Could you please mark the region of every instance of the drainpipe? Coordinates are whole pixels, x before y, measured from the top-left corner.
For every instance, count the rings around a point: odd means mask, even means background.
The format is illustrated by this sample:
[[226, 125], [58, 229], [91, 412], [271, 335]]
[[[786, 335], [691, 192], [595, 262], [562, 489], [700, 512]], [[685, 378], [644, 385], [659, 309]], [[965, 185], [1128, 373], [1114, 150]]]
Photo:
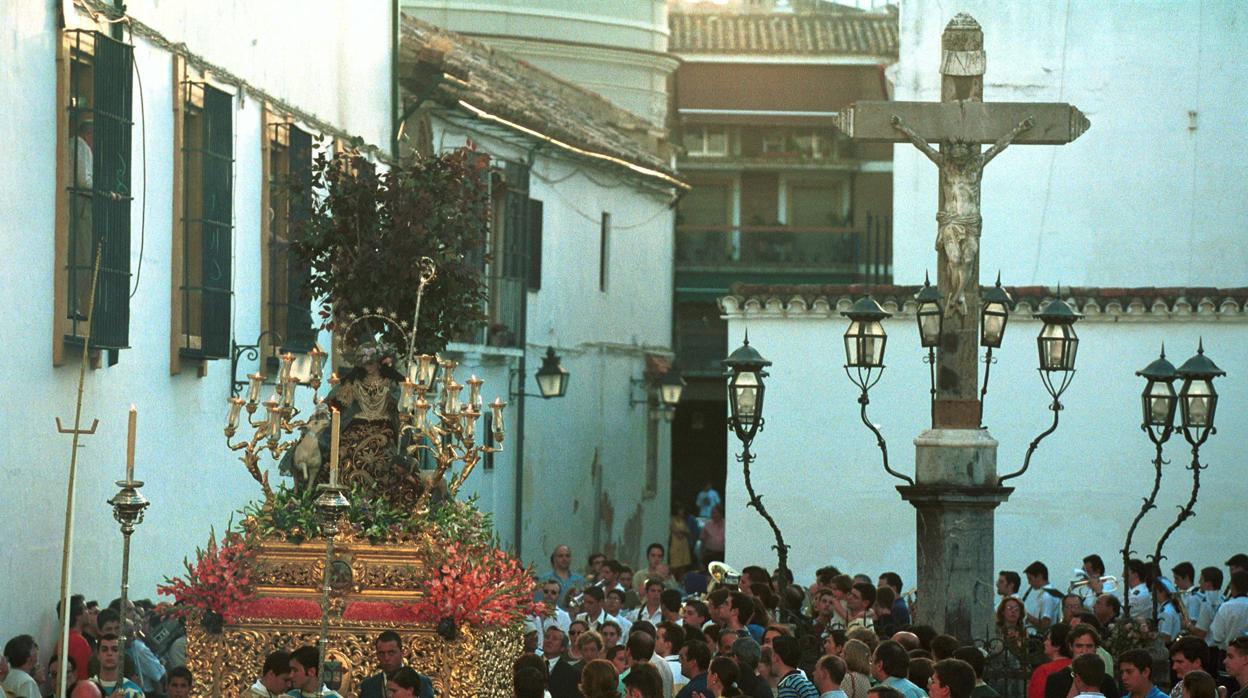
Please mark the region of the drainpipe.
[[398, 82], [399, 58], [400, 18], [399, 0], [391, 0], [391, 60], [390, 91], [391, 139], [391, 157], [397, 162], [399, 155], [399, 145], [397, 136], [401, 122], [399, 118], [399, 86]]
[[527, 303], [528, 292], [526, 279], [522, 288], [520, 328], [518, 334], [521, 353], [518, 363], [518, 383], [516, 409], [515, 463], [514, 528], [514, 555], [522, 560], [522, 532], [524, 477], [525, 415], [525, 387], [527, 376]]

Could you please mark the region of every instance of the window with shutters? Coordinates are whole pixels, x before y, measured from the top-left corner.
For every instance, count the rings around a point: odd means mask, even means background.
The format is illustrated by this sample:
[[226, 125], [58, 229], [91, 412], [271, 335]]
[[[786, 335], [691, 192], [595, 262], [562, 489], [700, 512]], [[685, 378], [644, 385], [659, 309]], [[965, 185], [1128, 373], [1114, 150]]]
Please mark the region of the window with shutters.
[[[262, 352], [270, 359], [286, 351], [299, 353], [308, 351], [315, 343], [317, 334], [311, 311], [311, 299], [306, 288], [312, 270], [291, 248], [291, 234], [311, 213], [310, 189], [312, 161], [312, 135], [272, 113], [266, 113], [266, 137], [263, 163], [267, 182], [262, 209], [262, 275]], [[299, 195], [292, 194], [292, 184], [296, 185]]]
[[489, 246], [490, 258], [486, 268], [489, 287], [487, 342], [489, 346], [514, 347], [520, 345], [526, 288], [532, 281], [528, 250], [531, 234], [532, 210], [528, 196], [529, 182], [529, 168], [522, 163], [506, 162], [501, 172], [493, 198], [493, 211]]
[[212, 359], [230, 356], [230, 311], [232, 296], [233, 207], [232, 190], [233, 160], [233, 96], [198, 79], [182, 79], [174, 111], [179, 125], [175, 137], [175, 178], [172, 323], [177, 356], [183, 359]]
[[[55, 332], [53, 346], [53, 365], [63, 363], [66, 344], [81, 346], [88, 334], [87, 317], [91, 311], [90, 343], [93, 348], [116, 350], [128, 346], [129, 299], [131, 278], [130, 259], [132, 47], [93, 30], [68, 30], [63, 32], [57, 56], [57, 180], [55, 242]], [[92, 307], [92, 279], [98, 250], [99, 270]]]

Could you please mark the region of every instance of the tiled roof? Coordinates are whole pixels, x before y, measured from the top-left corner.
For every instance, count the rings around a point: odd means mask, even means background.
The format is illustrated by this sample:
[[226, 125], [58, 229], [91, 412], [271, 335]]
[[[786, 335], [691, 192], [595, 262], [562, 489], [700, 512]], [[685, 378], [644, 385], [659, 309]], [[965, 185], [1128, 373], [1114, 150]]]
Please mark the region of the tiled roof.
[[675, 180], [676, 174], [659, 154], [662, 146], [649, 124], [598, 94], [568, 82], [476, 40], [405, 15], [401, 19], [400, 81], [411, 94], [428, 94], [429, 86], [436, 83], [433, 72], [442, 71], [453, 78], [437, 82], [431, 97], [444, 105], [472, 114], [461, 105], [461, 101], [485, 113], [579, 149], [615, 158], [656, 173], [659, 177]]
[[869, 12], [847, 9], [842, 12], [757, 13], [725, 12], [694, 12], [669, 15], [670, 38], [669, 51], [680, 54], [715, 53], [772, 55], [777, 54], [815, 55], [824, 54], [893, 57], [898, 56], [898, 15], [894, 12]]
[[[1248, 288], [1163, 287], [1110, 288], [1104, 287], [1062, 287], [1060, 296], [1086, 317], [1084, 321], [1175, 320], [1229, 320], [1248, 321]], [[757, 317], [819, 316], [838, 317], [858, 299], [869, 292], [890, 313], [913, 316], [916, 306], [914, 298], [919, 286], [877, 285], [869, 287], [860, 284], [811, 286], [793, 285], [759, 285], [737, 284], [730, 289], [730, 295], [720, 298], [720, 309], [727, 315], [747, 315]], [[1014, 314], [1026, 317], [1037, 311], [1043, 303], [1055, 297], [1056, 289], [1040, 286], [1005, 287], [1015, 301]]]

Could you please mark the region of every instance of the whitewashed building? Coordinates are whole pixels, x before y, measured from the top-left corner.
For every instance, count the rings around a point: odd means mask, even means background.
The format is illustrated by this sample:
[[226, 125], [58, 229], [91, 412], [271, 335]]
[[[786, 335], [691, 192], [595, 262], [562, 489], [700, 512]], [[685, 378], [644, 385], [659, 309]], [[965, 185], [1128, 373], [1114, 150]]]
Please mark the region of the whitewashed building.
[[[96, 432], [82, 437], [78, 458], [72, 589], [107, 603], [119, 593], [121, 538], [107, 501], [124, 475], [127, 408], [138, 406], [137, 476], [152, 504], [132, 540], [131, 598], [155, 597], [155, 586], [237, 511], [261, 494], [222, 436], [234, 345], [257, 344], [270, 353], [276, 336], [311, 345], [307, 307], [288, 282], [276, 226], [289, 203], [271, 182], [307, 164], [316, 140], [358, 139], [368, 157], [384, 158], [399, 111], [397, 19], [388, 3], [347, 4], [332, 2], [127, 3], [124, 18], [98, 0], [57, 3], [19, 0], [0, 5], [0, 127], [11, 163], [0, 186], [0, 231], [7, 251], [0, 268], [0, 343], [7, 360], [0, 457], [0, 488], [7, 496], [0, 518], [10, 535], [1, 559], [0, 624], [7, 636], [30, 631], [50, 648], [61, 559], [70, 438], [55, 431], [73, 425], [85, 326], [81, 304], [92, 240], [104, 239], [104, 266], [82, 396], [83, 429], [100, 419]], [[620, 139], [606, 160], [583, 154], [566, 160], [539, 123], [520, 128], [459, 110], [457, 120], [434, 118], [437, 148], [473, 143], [496, 158], [531, 165], [528, 197], [542, 202], [542, 289], [528, 291], [526, 391], [546, 347], [555, 347], [573, 378], [566, 398], [528, 405], [525, 430], [508, 418], [509, 439], [525, 431], [526, 475], [517, 478], [514, 442], [462, 490], [479, 492], [505, 543], [515, 543], [529, 562], [546, 561], [539, 526], [564, 529], [581, 552], [593, 544], [631, 554], [666, 528], [666, 427], [646, 405], [629, 406], [633, 380], [662, 370], [670, 341], [671, 234], [670, 198], [678, 185], [660, 162]], [[522, 346], [488, 347], [486, 336], [451, 349], [487, 381], [485, 393], [508, 400], [509, 369], [521, 368]], [[501, 289], [492, 282], [491, 313], [503, 313]], [[588, 126], [607, 142], [617, 138], [610, 126]], [[652, 472], [653, 491], [638, 484], [637, 472]], [[559, 111], [567, 96], [554, 93], [547, 108]], [[236, 375], [256, 370], [244, 355]]]
[[[1017, 489], [996, 511], [996, 567], [1019, 570], [1036, 558], [1047, 563], [1055, 584], [1063, 588], [1084, 555], [1099, 553], [1116, 575], [1126, 530], [1151, 486], [1153, 446], [1141, 431], [1138, 371], [1155, 358], [1162, 342], [1175, 366], [1194, 354], [1202, 337], [1207, 355], [1229, 374], [1219, 381], [1218, 431], [1200, 451], [1204, 465], [1196, 514], [1166, 543], [1165, 571], [1181, 560], [1217, 567], [1246, 540], [1242, 442], [1248, 432], [1245, 338], [1248, 327], [1248, 254], [1242, 244], [1248, 212], [1248, 163], [1236, 155], [1240, 115], [1248, 108], [1248, 74], [1231, 68], [1248, 60], [1248, 40], [1232, 29], [1247, 20], [1243, 6], [972, 2], [953, 5], [918, 0], [901, 3], [896, 99], [939, 101], [939, 34], [955, 12], [968, 12], [983, 25], [987, 62], [984, 101], [1052, 101], [1073, 103], [1091, 119], [1091, 129], [1069, 146], [1011, 147], [984, 171], [981, 283], [991, 283], [998, 268], [1019, 302], [993, 366], [982, 421], [999, 443], [998, 474], [1019, 469], [1029, 442], [1050, 424], [1049, 398], [1037, 375], [1035, 307], [1057, 289], [1080, 310], [1078, 367], [1055, 433], [1040, 444], [1025, 475], [1007, 483]], [[874, 575], [893, 568], [910, 584], [915, 576], [914, 510], [893, 488], [901, 482], [884, 474], [875, 440], [859, 419], [858, 391], [844, 375], [843, 310], [867, 290], [861, 286], [780, 287], [744, 287], [722, 301], [733, 349], [748, 328], [751, 344], [772, 362], [765, 407], [766, 429], [757, 437], [754, 483], [794, 548], [790, 563], [801, 581], [824, 563]], [[927, 268], [935, 272], [937, 171], [909, 144], [894, 147], [894, 277], [901, 286], [875, 287], [874, 295], [897, 315], [884, 325], [890, 336], [884, 378], [870, 393], [869, 417], [887, 437], [892, 468], [913, 474], [914, 438], [929, 425], [929, 376], [908, 301]], [[1179, 434], [1170, 439], [1158, 507], [1144, 518], [1132, 544], [1137, 554], [1148, 554], [1191, 492], [1190, 449]], [[729, 464], [727, 561], [737, 565], [771, 559], [772, 531], [746, 504], [739, 467]]]

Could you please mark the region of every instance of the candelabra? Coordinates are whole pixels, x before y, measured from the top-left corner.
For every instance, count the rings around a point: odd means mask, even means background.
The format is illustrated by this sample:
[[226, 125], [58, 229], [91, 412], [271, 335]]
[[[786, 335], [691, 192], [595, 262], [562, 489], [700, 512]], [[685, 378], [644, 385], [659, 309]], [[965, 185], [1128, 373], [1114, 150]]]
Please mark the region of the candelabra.
[[[419, 457], [422, 452], [429, 455], [434, 464], [432, 482], [420, 494], [415, 508], [418, 513], [425, 512], [434, 488], [459, 460], [463, 466], [447, 486], [450, 496], [456, 494], [483, 455], [500, 451], [501, 447], [475, 443], [477, 424], [484, 411], [481, 392], [484, 381], [473, 375], [466, 380], [468, 394], [466, 398], [460, 398], [464, 387], [453, 377], [458, 362], [422, 354], [409, 369], [409, 375], [401, 385], [398, 405], [400, 424], [400, 444], [407, 436], [406, 455], [411, 458]], [[501, 445], [505, 436], [503, 413], [506, 404], [498, 397], [487, 406], [492, 413], [491, 424], [493, 442]], [[436, 383], [441, 384], [433, 403], [429, 401]], [[436, 381], [434, 373], [440, 367], [440, 376]]]
[[326, 656], [328, 645], [328, 628], [330, 608], [331, 581], [334, 558], [334, 540], [339, 530], [339, 521], [351, 504], [335, 477], [331, 477], [331, 483], [320, 485], [321, 493], [317, 498], [315, 504], [320, 521], [322, 532], [326, 539], [325, 561], [323, 573], [321, 606], [322, 614], [320, 632], [318, 642], [318, 681], [324, 681]]
[[124, 648], [128, 636], [126, 620], [129, 616], [128, 605], [128, 584], [131, 536], [139, 524], [143, 522], [144, 512], [150, 503], [139, 490], [144, 483], [133, 479], [132, 468], [128, 468], [127, 479], [115, 482], [122, 489], [107, 502], [112, 506], [115, 520], [119, 523], [123, 537], [123, 549], [121, 573], [120, 603], [123, 620], [121, 624], [121, 643]]
[[[338, 346], [347, 347], [363, 336], [373, 345], [355, 359], [364, 363], [384, 361], [398, 373], [390, 374], [397, 384], [397, 398], [389, 408], [400, 426], [393, 445], [399, 461], [414, 472], [423, 453], [434, 463], [432, 480], [426, 482], [416, 501], [415, 511], [425, 513], [430, 495], [457, 461], [463, 465], [446, 489], [452, 496], [456, 494], [483, 455], [500, 451], [504, 435], [503, 410], [506, 405], [500, 399], [483, 406], [481, 395], [482, 381], [474, 375], [467, 379], [468, 397], [461, 399], [464, 387], [453, 378], [457, 362], [434, 355], [415, 353], [420, 308], [425, 288], [437, 275], [431, 259], [422, 258], [420, 283], [416, 293], [415, 316], [411, 322], [403, 321], [379, 307], [346, 314], [336, 324], [335, 335]], [[310, 386], [313, 406], [320, 406], [340, 383], [337, 372], [330, 375], [331, 393], [323, 397], [319, 393], [326, 354], [316, 345], [306, 353], [297, 357], [288, 352], [282, 356], [274, 394], [261, 403], [260, 396], [266, 377], [258, 371], [248, 376], [246, 396], [231, 396], [225, 431], [229, 448], [242, 452], [241, 459], [268, 499], [272, 497], [267, 475], [260, 470], [259, 461], [266, 451], [275, 461], [301, 441], [283, 438], [322, 416], [300, 419], [295, 397], [300, 385]], [[487, 406], [492, 413], [493, 447], [475, 443], [477, 424]], [[398, 338], [406, 353], [393, 357], [381, 349], [386, 337]], [[233, 442], [245, 410], [250, 436]], [[337, 447], [331, 452], [331, 484], [337, 486]], [[554, 361], [555, 370], [563, 375], [559, 390], [566, 384], [566, 373]], [[334, 413], [334, 439], [337, 443], [337, 409]]]

